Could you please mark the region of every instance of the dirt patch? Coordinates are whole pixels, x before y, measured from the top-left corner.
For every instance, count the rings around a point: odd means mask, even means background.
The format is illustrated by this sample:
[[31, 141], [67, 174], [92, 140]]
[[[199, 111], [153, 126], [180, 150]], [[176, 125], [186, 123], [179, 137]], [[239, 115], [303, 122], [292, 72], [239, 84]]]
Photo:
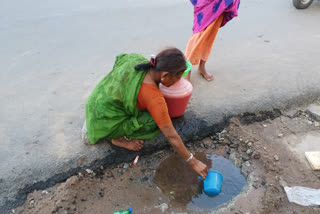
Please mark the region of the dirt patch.
[[[236, 166], [241, 168], [242, 172], [246, 177], [248, 184], [239, 195], [228, 203], [211, 212], [214, 213], [289, 213], [320, 213], [320, 208], [302, 207], [289, 202], [283, 190], [282, 185], [295, 186], [304, 186], [314, 188], [320, 188], [319, 173], [312, 171], [310, 167], [304, 163], [299, 155], [292, 147], [291, 143], [295, 136], [300, 136], [312, 132], [320, 133], [320, 128], [315, 126], [313, 121], [302, 111], [290, 118], [289, 116], [271, 117], [261, 122], [252, 123], [255, 115], [247, 115], [246, 119], [242, 119], [243, 123], [236, 119], [232, 119], [229, 126], [223, 132], [214, 134], [202, 140], [187, 145], [192, 152], [201, 152], [220, 155], [231, 160]], [[50, 213], [54, 214], [107, 213], [112, 213], [118, 210], [126, 209], [131, 207], [137, 213], [151, 213], [155, 214], [162, 213], [201, 213], [188, 210], [185, 206], [170, 202], [174, 201], [174, 196], [163, 193], [154, 181], [156, 170], [161, 163], [170, 156], [174, 154], [174, 150], [164, 150], [151, 155], [142, 156], [137, 165], [133, 167], [129, 162], [110, 168], [102, 169], [95, 172], [89, 171], [70, 178], [65, 182], [43, 191], [36, 191], [30, 194], [25, 204], [13, 211], [17, 213]]]

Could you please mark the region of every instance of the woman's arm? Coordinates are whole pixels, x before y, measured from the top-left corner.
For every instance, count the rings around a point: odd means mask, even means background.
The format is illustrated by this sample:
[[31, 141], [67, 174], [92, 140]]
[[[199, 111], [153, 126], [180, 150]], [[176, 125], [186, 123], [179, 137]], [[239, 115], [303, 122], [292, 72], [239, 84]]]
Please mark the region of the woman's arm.
[[[176, 131], [172, 123], [169, 125], [167, 125], [160, 127], [160, 129], [164, 135], [165, 135], [169, 142], [177, 152], [184, 160], [188, 160], [191, 154], [187, 149], [183, 143], [182, 140]], [[193, 157], [189, 163], [190, 166], [201, 176], [205, 179], [207, 175], [208, 171], [208, 170], [207, 166], [200, 161]]]

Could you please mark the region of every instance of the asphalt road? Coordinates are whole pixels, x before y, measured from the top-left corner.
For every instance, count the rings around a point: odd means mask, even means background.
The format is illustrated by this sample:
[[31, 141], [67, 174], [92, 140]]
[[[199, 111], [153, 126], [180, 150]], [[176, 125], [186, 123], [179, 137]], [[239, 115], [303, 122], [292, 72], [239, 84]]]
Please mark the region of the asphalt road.
[[[0, 0], [0, 119], [0, 213], [22, 202], [26, 192], [51, 185], [75, 173], [80, 169], [94, 164], [114, 153], [108, 144], [93, 146], [83, 145], [81, 141], [81, 129], [84, 118], [84, 107], [86, 100], [96, 83], [111, 69], [116, 55], [125, 52], [136, 52], [149, 56], [167, 46], [175, 46], [184, 50], [192, 31], [193, 13], [192, 5], [186, 0], [164, 0], [158, 1], [136, 0], [108, 1], [94, 0], [89, 2], [84, 0], [55, 1], [41, 0], [28, 1], [24, 0]], [[215, 75], [215, 82], [207, 83], [194, 71], [192, 75], [192, 81], [195, 87], [193, 97], [183, 124], [190, 124], [194, 114], [206, 126], [211, 127], [227, 116], [276, 108], [287, 108], [310, 102], [320, 96], [320, 2], [316, 1], [306, 10], [296, 10], [292, 5], [290, 0], [243, 0], [240, 7], [239, 16], [220, 30], [207, 65], [209, 70]], [[191, 140], [189, 135], [183, 139]]]

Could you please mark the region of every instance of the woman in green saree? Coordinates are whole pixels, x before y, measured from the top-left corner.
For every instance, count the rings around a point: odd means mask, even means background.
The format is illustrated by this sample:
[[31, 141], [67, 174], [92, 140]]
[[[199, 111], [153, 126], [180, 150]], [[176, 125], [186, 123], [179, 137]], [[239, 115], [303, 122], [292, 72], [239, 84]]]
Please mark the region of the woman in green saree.
[[192, 168], [200, 175], [205, 178], [207, 174], [208, 170], [207, 166], [197, 159], [188, 151], [174, 127], [170, 118], [165, 100], [161, 92], [158, 87], [160, 83], [168, 87], [176, 83], [181, 77], [186, 68], [186, 61], [182, 52], [176, 48], [169, 48], [160, 52], [156, 57], [149, 60], [138, 54], [121, 54], [116, 57], [116, 60], [112, 71], [100, 81], [90, 96], [86, 104], [86, 126], [90, 143], [93, 144], [103, 138], [110, 139], [113, 145], [136, 151], [140, 150], [143, 146], [143, 140], [155, 138], [161, 131], [180, 156], [189, 163]]

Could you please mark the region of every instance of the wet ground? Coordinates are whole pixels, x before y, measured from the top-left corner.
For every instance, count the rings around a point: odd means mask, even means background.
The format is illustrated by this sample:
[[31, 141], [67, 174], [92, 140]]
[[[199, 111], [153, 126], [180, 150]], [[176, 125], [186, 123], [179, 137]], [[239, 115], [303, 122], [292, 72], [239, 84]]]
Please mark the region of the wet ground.
[[302, 186], [320, 189], [320, 172], [312, 171], [309, 165], [303, 157], [304, 151], [320, 150], [320, 130], [319, 123], [313, 120], [302, 110], [295, 110], [275, 118], [252, 123], [251, 122], [259, 119], [249, 114], [239, 119], [233, 118], [227, 128], [220, 133], [214, 133], [210, 136], [200, 141], [193, 142], [187, 145], [190, 150], [194, 152], [197, 157], [207, 163], [210, 168], [220, 171], [224, 176], [221, 195], [214, 197], [210, 197], [203, 193], [201, 183], [198, 176], [178, 157], [172, 149], [163, 150], [151, 155], [142, 156], [136, 167], [129, 163], [124, 163], [117, 166], [101, 166], [100, 170], [94, 171], [88, 170], [70, 178], [65, 182], [48, 189], [36, 191], [30, 194], [25, 204], [14, 210], [14, 213], [48, 213], [57, 214], [110, 213], [131, 207], [137, 213], [155, 214], [166, 213], [184, 213], [193, 214], [198, 213], [251, 214], [284, 213], [282, 214], [310, 213], [315, 214], [320, 212], [320, 208], [314, 207], [303, 207], [289, 202], [283, 190], [283, 186]]
[[[214, 209], [229, 201], [240, 193], [246, 184], [246, 179], [241, 173], [240, 168], [235, 167], [231, 161], [223, 157], [212, 154], [207, 154], [203, 152], [196, 152], [195, 157], [205, 163], [209, 169], [219, 171], [223, 176], [223, 183], [220, 194], [215, 196], [210, 196], [205, 193], [203, 189], [203, 182], [196, 173], [190, 169], [189, 165], [184, 162], [177, 154], [171, 156], [163, 161], [157, 169], [155, 176], [155, 183], [162, 191], [166, 195], [172, 198], [169, 204], [173, 207], [179, 207], [194, 211], [209, 211]], [[208, 150], [207, 153], [211, 153], [213, 151]]]

